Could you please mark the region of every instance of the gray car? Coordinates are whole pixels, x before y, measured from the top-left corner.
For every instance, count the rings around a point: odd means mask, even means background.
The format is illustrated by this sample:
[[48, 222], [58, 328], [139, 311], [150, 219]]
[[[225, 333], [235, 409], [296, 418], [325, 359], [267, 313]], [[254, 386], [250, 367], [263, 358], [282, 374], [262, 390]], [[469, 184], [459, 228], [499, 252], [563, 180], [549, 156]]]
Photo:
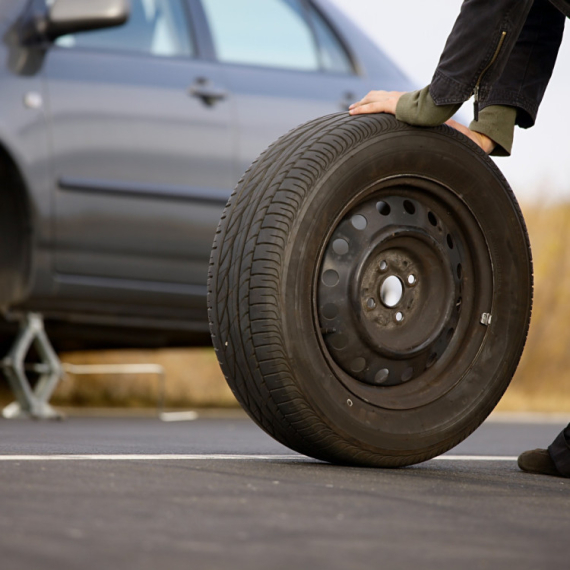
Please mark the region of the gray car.
[[207, 341], [206, 282], [211, 243], [224, 205], [237, 180], [264, 148], [291, 128], [314, 117], [339, 111], [374, 87], [410, 88], [409, 82], [393, 63], [327, 0], [130, 0], [71, 0], [0, 0], [0, 172], [2, 176], [2, 205], [0, 209], [0, 305], [6, 315], [32, 311], [44, 314], [49, 332], [59, 346], [100, 345], [186, 344]]

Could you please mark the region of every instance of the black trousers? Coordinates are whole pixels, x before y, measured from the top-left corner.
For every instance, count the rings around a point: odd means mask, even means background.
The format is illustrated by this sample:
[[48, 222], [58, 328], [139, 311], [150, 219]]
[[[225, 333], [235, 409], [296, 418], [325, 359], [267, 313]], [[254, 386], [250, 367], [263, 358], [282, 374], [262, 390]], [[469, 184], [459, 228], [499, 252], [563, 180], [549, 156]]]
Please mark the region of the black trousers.
[[567, 477], [570, 477], [570, 424], [563, 430], [562, 430], [549, 447], [548, 450], [551, 457], [554, 462], [557, 469], [561, 474]]

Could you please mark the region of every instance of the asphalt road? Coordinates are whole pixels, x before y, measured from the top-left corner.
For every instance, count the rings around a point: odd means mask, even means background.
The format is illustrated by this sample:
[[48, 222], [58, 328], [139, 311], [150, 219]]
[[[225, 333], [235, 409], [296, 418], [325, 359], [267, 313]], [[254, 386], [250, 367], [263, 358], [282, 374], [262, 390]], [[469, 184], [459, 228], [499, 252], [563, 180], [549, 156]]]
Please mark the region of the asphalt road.
[[64, 422], [0, 421], [0, 569], [129, 569], [133, 568], [238, 569], [432, 569], [510, 568], [517, 569], [568, 568], [570, 555], [570, 480], [520, 473], [513, 458], [522, 450], [549, 444], [562, 425], [532, 422], [486, 422], [477, 432], [443, 458], [405, 469], [391, 470], [336, 467], [298, 456], [269, 438], [246, 418], [204, 418], [192, 422], [164, 423], [152, 418], [95, 418], [73, 417]]

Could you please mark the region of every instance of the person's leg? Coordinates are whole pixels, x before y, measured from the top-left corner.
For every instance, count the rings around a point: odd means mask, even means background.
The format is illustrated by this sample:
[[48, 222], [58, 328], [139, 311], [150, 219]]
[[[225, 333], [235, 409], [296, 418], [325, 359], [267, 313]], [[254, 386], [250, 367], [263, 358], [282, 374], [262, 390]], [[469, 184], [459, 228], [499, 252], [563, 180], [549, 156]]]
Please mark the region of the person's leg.
[[548, 449], [548, 451], [559, 473], [566, 477], [570, 477], [570, 423], [555, 439]]
[[555, 439], [548, 449], [538, 449], [527, 451], [521, 454], [518, 459], [518, 464], [521, 470], [531, 473], [542, 474], [564, 477], [570, 477], [570, 423]]

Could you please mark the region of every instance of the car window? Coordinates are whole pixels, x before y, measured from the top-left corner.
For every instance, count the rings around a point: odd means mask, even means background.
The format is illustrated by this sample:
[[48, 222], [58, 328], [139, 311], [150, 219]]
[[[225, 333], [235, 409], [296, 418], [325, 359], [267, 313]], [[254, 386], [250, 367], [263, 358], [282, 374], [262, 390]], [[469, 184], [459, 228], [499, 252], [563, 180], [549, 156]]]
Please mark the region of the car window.
[[310, 26], [305, 17], [305, 10], [298, 0], [209, 0], [202, 0], [212, 34], [217, 57], [221, 61], [227, 63], [235, 63], [312, 71], [320, 69], [316, 42]]
[[353, 73], [353, 67], [349, 56], [335, 33], [319, 13], [311, 6], [309, 6], [309, 16], [318, 40], [321, 62], [324, 70], [335, 73]]
[[124, 51], [144, 53], [159, 56], [193, 56], [193, 45], [190, 37], [187, 18], [183, 4], [184, 0], [130, 0], [131, 7], [129, 20], [122, 26], [106, 29], [84, 32], [63, 36], [55, 40], [58, 46], [69, 48], [78, 47], [109, 51]]

